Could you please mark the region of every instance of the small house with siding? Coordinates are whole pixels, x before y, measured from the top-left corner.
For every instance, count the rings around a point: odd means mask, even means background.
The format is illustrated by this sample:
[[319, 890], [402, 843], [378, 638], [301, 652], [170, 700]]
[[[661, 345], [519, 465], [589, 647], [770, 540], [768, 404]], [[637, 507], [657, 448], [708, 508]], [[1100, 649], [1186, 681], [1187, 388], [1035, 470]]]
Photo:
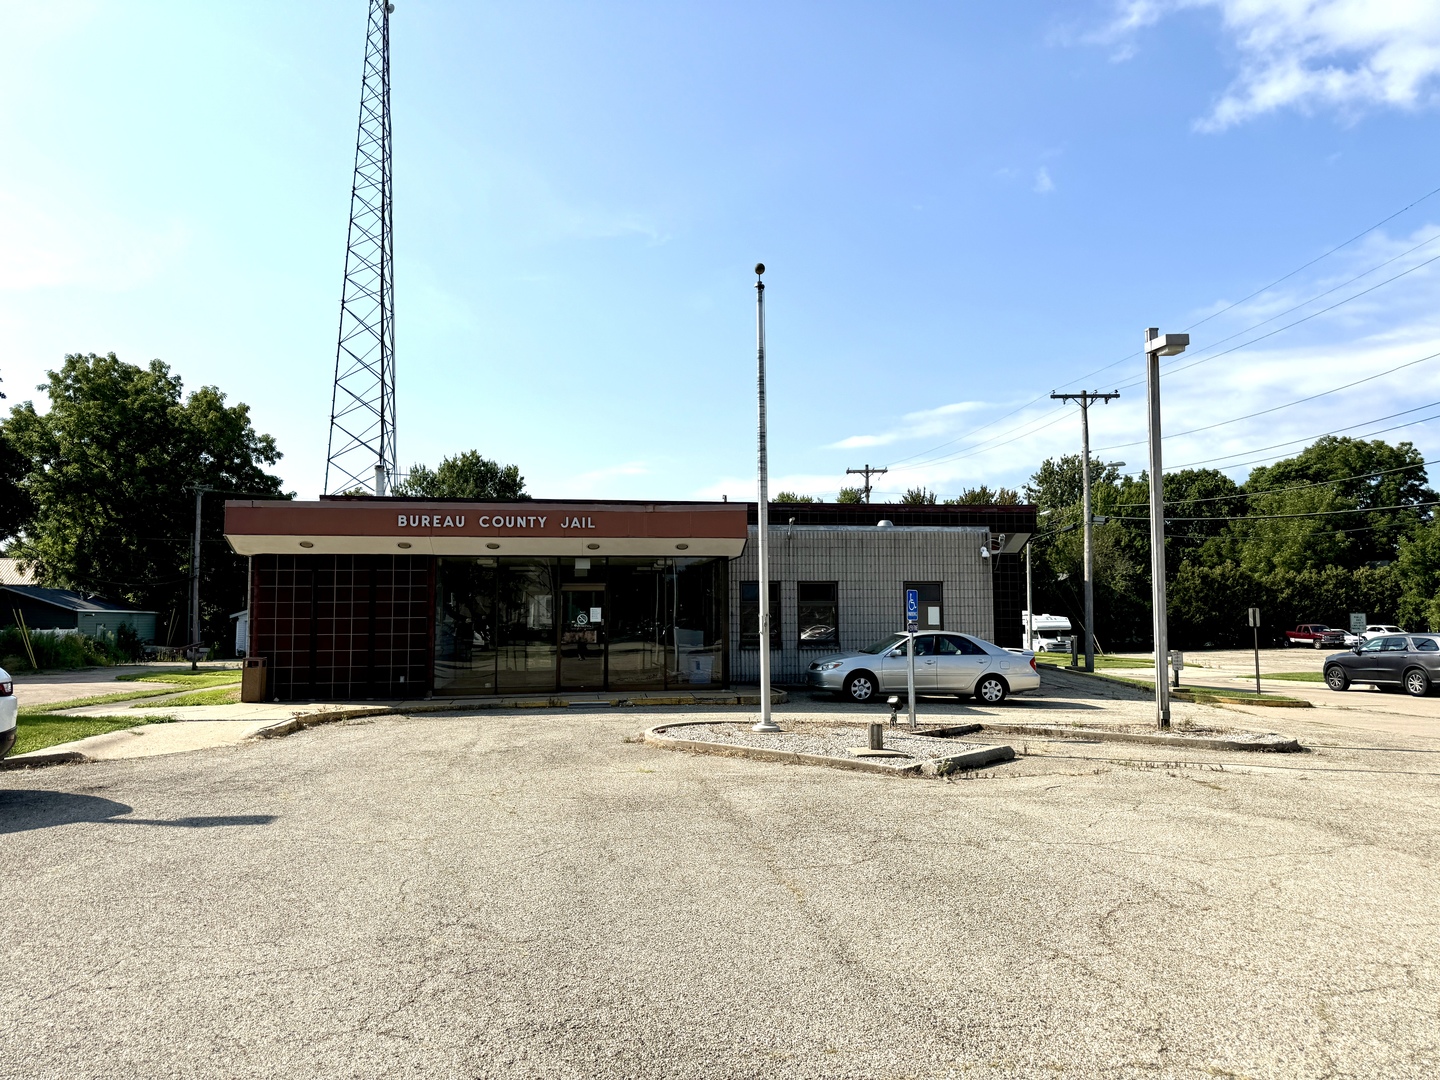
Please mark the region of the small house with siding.
[[87, 596], [78, 592], [32, 585], [0, 585], [0, 626], [16, 625], [21, 617], [30, 631], [76, 631], [95, 638], [116, 634], [122, 626], [130, 626], [141, 643], [153, 643], [156, 635], [157, 612], [141, 611], [94, 596]]

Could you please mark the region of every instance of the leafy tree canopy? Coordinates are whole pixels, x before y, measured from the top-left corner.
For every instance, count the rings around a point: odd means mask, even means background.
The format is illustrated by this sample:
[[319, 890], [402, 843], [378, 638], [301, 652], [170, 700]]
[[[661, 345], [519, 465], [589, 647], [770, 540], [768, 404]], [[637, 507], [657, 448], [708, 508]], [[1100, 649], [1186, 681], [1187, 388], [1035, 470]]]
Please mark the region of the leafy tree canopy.
[[245, 564], [223, 540], [223, 504], [226, 497], [283, 497], [280, 478], [263, 470], [282, 457], [272, 436], [255, 433], [247, 404], [229, 405], [218, 387], [204, 386], [185, 397], [181, 379], [158, 359], [141, 368], [110, 355], [67, 355], [60, 369], [48, 373], [49, 410], [42, 414], [28, 401], [14, 407], [2, 433], [24, 464], [20, 485], [36, 509], [12, 550], [47, 585], [101, 594], [159, 612], [162, 638], [172, 622], [183, 637], [197, 484], [215, 490], [203, 500], [201, 593], [206, 640], [222, 640], [229, 629], [227, 614], [245, 605]]
[[992, 490], [988, 485], [982, 484], [977, 487], [963, 489], [957, 497], [944, 499], [944, 505], [1017, 505], [1020, 501], [1018, 492], [1013, 489], [1002, 487]]
[[812, 504], [818, 500], [808, 495], [802, 495], [791, 492], [781, 492], [773, 498], [772, 502], [781, 503]]
[[837, 503], [851, 505], [856, 504], [860, 504], [864, 502], [864, 492], [863, 488], [855, 487], [842, 487], [839, 492], [837, 498]]
[[937, 503], [937, 497], [935, 493], [922, 486], [908, 489], [899, 501], [903, 505], [933, 505]]
[[443, 459], [434, 471], [422, 464], [414, 465], [405, 479], [394, 485], [392, 495], [423, 498], [449, 498], [488, 502], [526, 501], [532, 497], [525, 492], [524, 479], [515, 465], [502, 465], [484, 457], [477, 450], [470, 450]]

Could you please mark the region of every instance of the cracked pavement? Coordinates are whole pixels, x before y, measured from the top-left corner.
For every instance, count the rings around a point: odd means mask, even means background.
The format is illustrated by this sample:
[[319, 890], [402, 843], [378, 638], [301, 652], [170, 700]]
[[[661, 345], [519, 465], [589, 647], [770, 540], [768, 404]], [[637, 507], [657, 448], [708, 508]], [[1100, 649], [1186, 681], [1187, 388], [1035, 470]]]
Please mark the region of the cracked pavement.
[[[632, 741], [640, 729], [677, 718], [675, 710], [612, 710], [572, 715], [497, 713], [355, 720], [272, 740], [181, 755], [0, 774], [4, 979], [0, 981], [0, 1077], [913, 1077], [1060, 1076], [1429, 1077], [1440, 1074], [1440, 824], [1440, 739], [1386, 733], [1370, 741], [1290, 715], [1265, 719], [1322, 747], [1307, 755], [1255, 755], [1015, 738], [1028, 757], [953, 781], [896, 778], [667, 751]], [[830, 714], [835, 706], [798, 700], [777, 715]], [[932, 704], [927, 713], [973, 717], [976, 708]], [[1045, 718], [1065, 713], [1052, 694]]]

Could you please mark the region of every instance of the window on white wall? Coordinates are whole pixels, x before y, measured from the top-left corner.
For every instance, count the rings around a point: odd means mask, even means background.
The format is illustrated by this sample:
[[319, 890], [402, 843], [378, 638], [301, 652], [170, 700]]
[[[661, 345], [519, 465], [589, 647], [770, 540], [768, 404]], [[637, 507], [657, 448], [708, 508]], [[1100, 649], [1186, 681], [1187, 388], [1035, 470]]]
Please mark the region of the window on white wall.
[[919, 630], [944, 630], [942, 584], [937, 582], [906, 582], [897, 610], [904, 612], [905, 596], [911, 588], [919, 592]]
[[799, 619], [799, 645], [804, 648], [835, 648], [839, 646], [838, 615], [838, 582], [798, 582], [797, 587], [797, 607]]

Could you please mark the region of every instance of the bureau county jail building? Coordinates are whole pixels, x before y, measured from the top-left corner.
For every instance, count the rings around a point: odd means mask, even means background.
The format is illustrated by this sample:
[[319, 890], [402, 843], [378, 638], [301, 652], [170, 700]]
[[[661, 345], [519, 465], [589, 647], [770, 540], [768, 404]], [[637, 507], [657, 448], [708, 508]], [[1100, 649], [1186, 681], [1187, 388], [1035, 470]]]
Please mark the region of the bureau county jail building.
[[[670, 689], [715, 689], [759, 681], [756, 505], [739, 503], [554, 501], [495, 504], [336, 496], [315, 502], [231, 501], [226, 503], [226, 540], [250, 560], [248, 655], [267, 659], [269, 698], [280, 700], [324, 700]], [[1021, 550], [1035, 527], [1035, 507], [771, 504], [771, 647], [775, 682], [801, 684], [810, 661], [825, 653], [859, 648], [903, 627], [905, 590], [919, 591], [921, 627], [967, 631], [1003, 645], [1020, 645], [1024, 582]]]

